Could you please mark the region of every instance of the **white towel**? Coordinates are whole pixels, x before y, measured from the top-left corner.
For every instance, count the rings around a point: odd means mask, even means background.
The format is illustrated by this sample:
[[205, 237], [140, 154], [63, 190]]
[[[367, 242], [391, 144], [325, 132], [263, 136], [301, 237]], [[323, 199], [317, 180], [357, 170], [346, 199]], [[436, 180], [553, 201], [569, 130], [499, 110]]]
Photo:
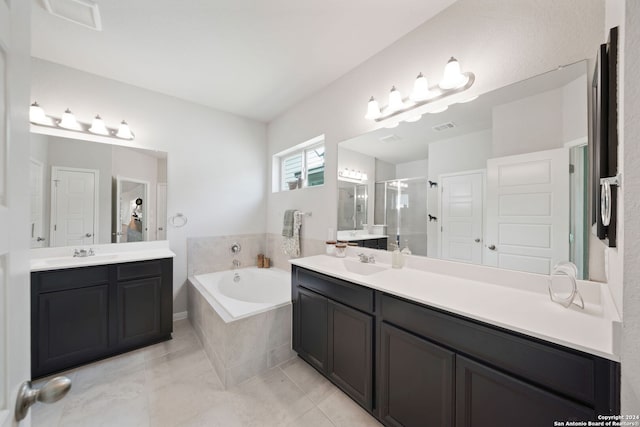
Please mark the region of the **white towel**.
[[294, 219], [293, 224], [293, 237], [283, 237], [283, 250], [286, 255], [293, 257], [299, 257], [301, 252], [300, 247], [300, 231], [302, 220], [302, 213], [298, 211], [293, 214]]

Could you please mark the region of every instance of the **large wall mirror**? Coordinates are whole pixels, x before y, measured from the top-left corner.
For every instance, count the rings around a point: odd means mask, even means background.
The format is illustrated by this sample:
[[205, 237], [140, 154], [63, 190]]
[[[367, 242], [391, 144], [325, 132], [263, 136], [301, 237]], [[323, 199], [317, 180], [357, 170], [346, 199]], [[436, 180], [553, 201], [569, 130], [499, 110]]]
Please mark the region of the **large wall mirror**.
[[[368, 217], [355, 222], [350, 233], [364, 239], [372, 233], [371, 229], [384, 230], [389, 243], [398, 242], [401, 247], [409, 247], [413, 254], [537, 273], [548, 274], [556, 263], [570, 260], [578, 266], [579, 277], [588, 278], [588, 243], [590, 222], [588, 204], [589, 155], [588, 142], [588, 93], [590, 86], [587, 60], [484, 94], [470, 102], [451, 105], [446, 111], [435, 114], [424, 114], [418, 122], [404, 122], [394, 128], [383, 128], [341, 143], [338, 150], [338, 170], [355, 171], [360, 178], [359, 184], [368, 187]], [[338, 223], [347, 226], [341, 199], [338, 204]], [[338, 194], [343, 197], [341, 178]]]
[[166, 239], [167, 154], [163, 152], [33, 133], [30, 136], [30, 185], [31, 207], [30, 235], [32, 248], [90, 245]]

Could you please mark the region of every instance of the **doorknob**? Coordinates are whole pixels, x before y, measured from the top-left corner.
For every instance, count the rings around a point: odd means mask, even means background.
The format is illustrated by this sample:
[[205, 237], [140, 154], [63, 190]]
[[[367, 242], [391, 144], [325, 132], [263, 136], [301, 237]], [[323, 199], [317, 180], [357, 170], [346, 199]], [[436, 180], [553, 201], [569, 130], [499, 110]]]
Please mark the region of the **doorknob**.
[[15, 409], [15, 418], [18, 422], [25, 418], [30, 407], [37, 401], [45, 403], [53, 403], [61, 399], [67, 394], [71, 387], [71, 380], [64, 376], [60, 376], [52, 379], [39, 389], [32, 388], [31, 381], [26, 381], [22, 383], [18, 392]]
[[86, 238], [92, 237], [92, 233], [87, 233], [86, 232], [85, 237], [88, 237]]
[[493, 251], [496, 250], [496, 246], [494, 244], [490, 244], [488, 247], [488, 249]]
[[477, 243], [481, 242], [480, 241], [480, 238], [476, 238], [474, 241]]

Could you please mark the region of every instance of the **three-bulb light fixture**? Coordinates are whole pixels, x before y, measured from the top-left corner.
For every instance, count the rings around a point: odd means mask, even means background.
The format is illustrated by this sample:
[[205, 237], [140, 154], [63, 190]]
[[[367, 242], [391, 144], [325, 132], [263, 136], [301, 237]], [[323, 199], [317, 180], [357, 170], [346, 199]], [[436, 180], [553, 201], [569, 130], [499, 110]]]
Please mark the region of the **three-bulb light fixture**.
[[359, 183], [367, 181], [368, 177], [366, 173], [363, 173], [359, 171], [353, 170], [346, 168], [338, 170], [338, 178], [344, 181]]
[[[421, 73], [417, 75], [412, 93], [408, 98], [404, 99], [396, 87], [392, 86], [389, 96], [388, 105], [381, 109], [379, 104], [372, 95], [369, 101], [365, 118], [378, 122], [422, 106], [445, 98], [452, 95], [465, 91], [471, 87], [475, 80], [475, 75], [470, 72], [461, 72], [460, 63], [452, 56], [445, 67], [442, 80], [435, 86], [430, 87], [427, 78]], [[443, 102], [440, 106], [427, 112], [436, 113], [444, 111], [449, 107]], [[421, 113], [413, 116], [408, 116], [405, 121], [412, 122], [420, 119]], [[468, 102], [476, 98], [472, 97], [458, 102]]]
[[131, 131], [126, 121], [123, 119], [117, 129], [113, 128], [108, 128], [100, 115], [97, 114], [90, 125], [79, 122], [74, 115], [69, 109], [65, 110], [60, 119], [55, 118], [47, 115], [38, 103], [31, 103], [29, 116], [30, 122], [35, 125], [64, 129], [79, 132], [127, 140], [132, 140], [136, 137]]

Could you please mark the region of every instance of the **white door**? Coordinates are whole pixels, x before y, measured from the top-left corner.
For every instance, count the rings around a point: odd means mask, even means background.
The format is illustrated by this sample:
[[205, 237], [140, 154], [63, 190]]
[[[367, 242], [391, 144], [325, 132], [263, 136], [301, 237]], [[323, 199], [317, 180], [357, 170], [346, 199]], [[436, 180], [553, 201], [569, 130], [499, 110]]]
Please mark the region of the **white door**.
[[62, 167], [52, 166], [52, 201], [50, 234], [51, 232], [51, 246], [75, 246], [90, 245], [97, 242], [96, 232], [98, 205], [98, 183], [99, 171], [95, 170]]
[[564, 148], [487, 160], [487, 228], [484, 257], [485, 264], [510, 269], [545, 274], [549, 274], [553, 265], [569, 259], [569, 160], [568, 149]]
[[[21, 383], [30, 378], [30, 331], [29, 242], [28, 230], [29, 222], [29, 137], [28, 133], [29, 77], [29, 28], [30, 24], [29, 1], [4, 1], [0, 2], [0, 427], [15, 426], [14, 409], [17, 394]], [[28, 427], [31, 421], [28, 417], [21, 425]]]
[[35, 159], [30, 159], [30, 172], [29, 176], [30, 198], [30, 228], [31, 248], [39, 248], [44, 247], [45, 239], [43, 229], [44, 207], [43, 174], [43, 164]]
[[441, 258], [446, 259], [481, 264], [482, 260], [483, 216], [483, 188], [484, 174], [479, 172], [450, 175], [442, 175], [438, 178], [441, 185]]
[[158, 183], [157, 186], [157, 228], [157, 240], [166, 240], [167, 238], [166, 234], [167, 222], [167, 183]]

